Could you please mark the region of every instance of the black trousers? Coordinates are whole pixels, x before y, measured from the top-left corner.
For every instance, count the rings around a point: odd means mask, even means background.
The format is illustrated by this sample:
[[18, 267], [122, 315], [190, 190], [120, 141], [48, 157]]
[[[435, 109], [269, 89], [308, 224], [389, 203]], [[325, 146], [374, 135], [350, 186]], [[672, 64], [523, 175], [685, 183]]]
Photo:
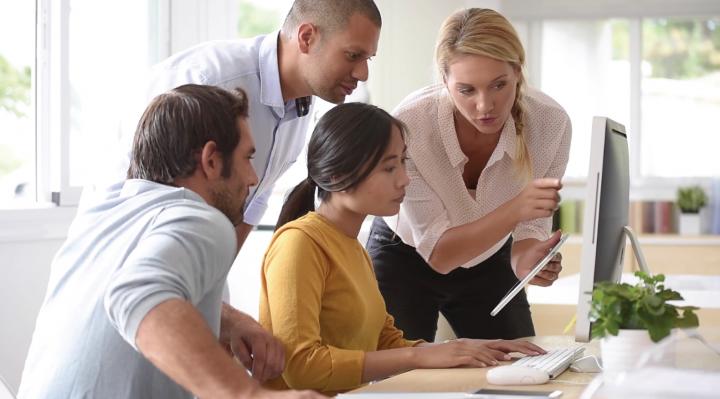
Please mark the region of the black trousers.
[[535, 335], [528, 302], [524, 291], [520, 292], [496, 317], [490, 316], [490, 312], [513, 285], [518, 281], [510, 265], [512, 238], [493, 256], [471, 268], [458, 268], [445, 275], [435, 272], [413, 248], [403, 243], [380, 217], [374, 219], [366, 247], [372, 259], [381, 292], [385, 300], [388, 313], [394, 317], [398, 328], [402, 329], [407, 339], [423, 339], [432, 343], [436, 333], [439, 311], [445, 316], [458, 338], [511, 339]]

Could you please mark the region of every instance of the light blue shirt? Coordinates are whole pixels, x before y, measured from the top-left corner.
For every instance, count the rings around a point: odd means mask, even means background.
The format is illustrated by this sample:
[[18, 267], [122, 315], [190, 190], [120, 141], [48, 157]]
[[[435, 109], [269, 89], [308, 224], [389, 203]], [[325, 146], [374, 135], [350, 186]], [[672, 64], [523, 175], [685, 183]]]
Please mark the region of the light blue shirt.
[[79, 210], [70, 228], [67, 239], [52, 262], [48, 290], [36, 324], [18, 395], [22, 398], [190, 398], [191, 394], [172, 381], [135, 349], [135, 338], [140, 323], [152, 308], [169, 299], [185, 299], [197, 308], [215, 335], [219, 334], [223, 287], [236, 253], [234, 227], [225, 215], [209, 205], [197, 194], [189, 190], [141, 180], [129, 180], [108, 189], [101, 200]]
[[249, 122], [257, 150], [253, 165], [260, 179], [258, 186], [252, 189], [246, 203], [245, 224], [258, 225], [268, 206], [268, 201], [275, 183], [296, 160], [304, 147], [311, 117], [312, 109], [305, 117], [298, 117], [294, 99], [284, 103], [281, 91], [277, 49], [278, 32], [249, 39], [206, 42], [176, 54], [154, 67], [151, 74], [148, 99], [183, 84], [192, 83], [218, 86], [230, 90], [240, 87], [245, 90], [249, 98]]

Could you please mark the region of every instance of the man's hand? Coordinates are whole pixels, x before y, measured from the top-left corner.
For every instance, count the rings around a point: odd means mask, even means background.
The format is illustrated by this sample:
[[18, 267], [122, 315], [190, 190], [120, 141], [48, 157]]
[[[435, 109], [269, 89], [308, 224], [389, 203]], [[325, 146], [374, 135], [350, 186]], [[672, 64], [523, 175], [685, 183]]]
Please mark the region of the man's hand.
[[[513, 269], [518, 279], [524, 278], [533, 268], [559, 241], [561, 237], [561, 231], [556, 231], [548, 240], [542, 241], [531, 239], [522, 240], [513, 244]], [[559, 274], [562, 270], [562, 257], [561, 253], [557, 253], [550, 261], [530, 282], [530, 284], [541, 286], [551, 286], [558, 278]]]
[[283, 345], [250, 316], [239, 311], [224, 303], [223, 306], [220, 339], [220, 343], [249, 370], [254, 378], [261, 382], [280, 376], [284, 368], [285, 358]]

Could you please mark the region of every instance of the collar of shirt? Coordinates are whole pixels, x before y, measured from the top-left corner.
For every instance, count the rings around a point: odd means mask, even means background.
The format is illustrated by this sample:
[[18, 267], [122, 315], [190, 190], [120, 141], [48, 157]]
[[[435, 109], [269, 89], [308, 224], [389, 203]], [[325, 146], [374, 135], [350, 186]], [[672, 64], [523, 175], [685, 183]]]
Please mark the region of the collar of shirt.
[[188, 188], [169, 185], [142, 179], [128, 179], [124, 181], [119, 193], [123, 197], [127, 197], [136, 196], [152, 190], [162, 189], [166, 191], [178, 191], [183, 190], [185, 195], [185, 199], [199, 202], [206, 203], [205, 199], [198, 194]]
[[276, 31], [265, 36], [261, 44], [258, 56], [260, 79], [260, 102], [264, 105], [271, 107], [278, 118], [278, 119], [284, 119], [287, 113], [289, 119], [297, 117], [296, 103], [294, 99], [284, 103], [281, 89], [278, 59], [278, 44], [280, 31]]
[[[438, 107], [438, 121], [442, 140], [451, 165], [455, 168], [462, 164], [467, 163], [468, 159], [460, 147], [455, 128], [454, 117], [454, 105], [448, 91], [444, 90], [440, 96]], [[509, 117], [502, 130], [500, 139], [488, 162], [486, 167], [500, 160], [506, 154], [513, 159], [515, 158], [516, 132], [513, 118]]]

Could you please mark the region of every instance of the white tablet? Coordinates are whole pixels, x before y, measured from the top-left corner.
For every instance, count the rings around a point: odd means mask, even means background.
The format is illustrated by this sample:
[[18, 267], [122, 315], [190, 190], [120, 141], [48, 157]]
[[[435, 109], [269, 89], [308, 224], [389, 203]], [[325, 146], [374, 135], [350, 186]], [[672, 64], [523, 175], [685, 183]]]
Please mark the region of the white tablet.
[[517, 282], [501, 300], [495, 308], [490, 312], [491, 316], [496, 316], [536, 275], [538, 273], [542, 270], [559, 251], [563, 243], [567, 240], [569, 236], [568, 234], [564, 234], [556, 245], [549, 251], [547, 255], [540, 260], [527, 276], [525, 276], [522, 280]]

